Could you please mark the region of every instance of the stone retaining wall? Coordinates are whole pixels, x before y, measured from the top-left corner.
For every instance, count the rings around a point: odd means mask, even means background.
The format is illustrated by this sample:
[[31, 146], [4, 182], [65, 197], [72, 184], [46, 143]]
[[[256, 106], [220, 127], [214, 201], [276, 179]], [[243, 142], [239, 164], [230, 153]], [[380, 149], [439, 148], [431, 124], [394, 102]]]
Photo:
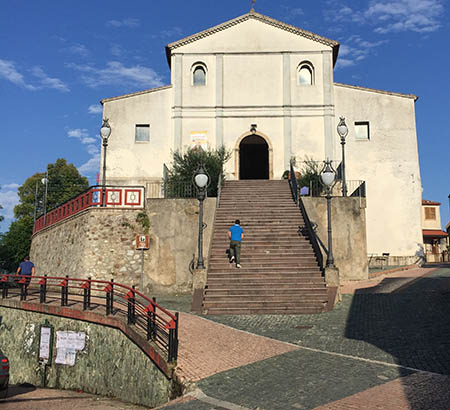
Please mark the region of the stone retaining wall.
[[[365, 215], [366, 202], [364, 198], [340, 197], [331, 199], [333, 254], [336, 266], [339, 270], [339, 276], [341, 280], [362, 280], [368, 278], [367, 243], [366, 234], [366, 213]], [[307, 212], [311, 222], [317, 224], [317, 233], [319, 238], [327, 249], [328, 246], [327, 199], [322, 197], [302, 197]], [[322, 247], [322, 252], [325, 265], [327, 258], [326, 253]]]
[[[31, 257], [36, 266], [36, 272], [41, 275], [81, 277], [109, 280], [113, 277], [116, 282], [127, 284], [136, 284], [139, 289], [141, 265], [141, 251], [135, 249], [135, 236], [144, 233], [145, 229], [136, 219], [141, 210], [132, 210], [101, 208], [91, 208], [37, 233], [33, 236], [31, 248]], [[198, 224], [198, 201], [194, 199], [148, 199], [145, 212], [150, 222], [150, 249], [144, 252], [144, 293], [160, 292], [175, 293], [192, 291], [192, 275], [189, 269], [189, 263], [197, 252]], [[204, 231], [204, 254], [207, 256], [213, 228], [216, 198], [207, 198], [204, 203], [204, 217], [207, 227]]]
[[[0, 307], [0, 315], [2, 319], [0, 327], [0, 345], [3, 352], [8, 356], [10, 363], [10, 384], [14, 384], [27, 382], [42, 387], [42, 369], [39, 363], [40, 326], [47, 320], [54, 328], [52, 365], [47, 367], [46, 386], [52, 388], [75, 390], [119, 398], [125, 401], [152, 407], [165, 403], [173, 396], [172, 383], [152, 362], [142, 351], [119, 330], [91, 323], [10, 308]], [[67, 331], [84, 332], [86, 336], [85, 348], [77, 353], [74, 366], [55, 364], [56, 350], [56, 331]]]

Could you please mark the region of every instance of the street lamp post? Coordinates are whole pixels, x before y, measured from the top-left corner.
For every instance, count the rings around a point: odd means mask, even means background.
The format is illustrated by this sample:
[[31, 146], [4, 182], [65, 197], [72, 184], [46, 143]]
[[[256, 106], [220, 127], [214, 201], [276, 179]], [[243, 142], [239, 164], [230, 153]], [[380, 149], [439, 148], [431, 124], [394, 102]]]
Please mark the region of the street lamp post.
[[337, 131], [340, 137], [340, 141], [342, 148], [342, 163], [341, 167], [342, 171], [342, 193], [345, 198], [347, 195], [347, 186], [346, 182], [345, 165], [345, 147], [346, 137], [348, 133], [348, 128], [345, 122], [345, 118], [344, 117], [340, 117], [340, 121], [337, 127]]
[[206, 191], [209, 184], [210, 180], [209, 176], [201, 164], [193, 177], [195, 185], [197, 189], [197, 197], [199, 201], [199, 223], [198, 246], [198, 259], [196, 269], [204, 269], [203, 250], [203, 231], [204, 227], [203, 218], [203, 202], [206, 196]]
[[48, 186], [48, 169], [45, 174], [45, 177], [41, 179], [42, 185], [43, 183], [45, 187], [44, 192], [43, 204], [44, 218], [44, 226], [46, 226], [47, 214], [47, 204]]
[[329, 159], [326, 160], [328, 161], [324, 161], [324, 167], [321, 173], [321, 179], [323, 183], [327, 189], [327, 211], [328, 233], [328, 251], [326, 265], [327, 268], [334, 268], [334, 260], [332, 248], [332, 233], [331, 210], [331, 189], [333, 184], [335, 180], [335, 172]]
[[106, 157], [108, 142], [109, 137], [111, 133], [111, 128], [108, 122], [109, 120], [105, 118], [103, 122], [102, 126], [100, 130], [100, 134], [102, 139], [103, 151], [103, 160], [102, 183], [102, 206], [105, 206], [106, 200], [105, 195], [106, 197]]

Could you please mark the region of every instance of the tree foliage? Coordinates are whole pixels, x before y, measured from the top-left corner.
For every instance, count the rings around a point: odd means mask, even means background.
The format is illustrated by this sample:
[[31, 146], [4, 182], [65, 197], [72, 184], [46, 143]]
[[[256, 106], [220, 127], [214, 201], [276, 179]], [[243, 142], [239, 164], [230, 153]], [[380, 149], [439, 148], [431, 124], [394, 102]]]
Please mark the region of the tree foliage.
[[[66, 160], [61, 158], [57, 160], [54, 164], [48, 164], [48, 176], [47, 199], [46, 210], [50, 210], [85, 190], [90, 186], [87, 178], [80, 175], [76, 167], [72, 164], [67, 164]], [[38, 210], [37, 215], [43, 212], [43, 199], [45, 187], [41, 180], [45, 177], [45, 173], [40, 172], [35, 174], [27, 179], [22, 186], [18, 188], [19, 203], [14, 209], [15, 218], [19, 218], [27, 215], [34, 216], [34, 211], [36, 192], [36, 187], [38, 201], [37, 206]]]
[[306, 156], [302, 167], [300, 170], [300, 174], [297, 178], [298, 186], [301, 187], [310, 187], [312, 195], [319, 195], [323, 187], [320, 176], [321, 169], [320, 168], [320, 163]]
[[204, 151], [200, 148], [195, 148], [189, 149], [184, 153], [177, 151], [173, 153], [173, 161], [166, 183], [166, 194], [170, 197], [175, 197], [179, 196], [192, 197], [196, 196], [196, 192], [193, 183], [193, 177], [201, 164], [209, 175], [210, 179], [210, 183], [208, 187], [208, 196], [213, 197], [217, 195], [217, 189], [219, 177], [222, 172], [224, 164], [228, 161], [231, 156], [231, 151], [222, 146], [217, 149]]
[[[18, 188], [19, 204], [15, 206], [14, 213], [16, 220], [12, 222], [8, 231], [0, 237], [0, 265], [6, 270], [14, 271], [19, 262], [29, 253], [30, 249], [34, 215], [36, 202], [37, 208], [37, 216], [43, 212], [43, 197], [45, 188], [42, 181], [46, 174], [41, 172], [33, 175], [26, 180], [23, 185]], [[47, 211], [48, 211], [87, 189], [89, 185], [88, 179], [80, 175], [76, 167], [72, 164], [68, 164], [65, 159], [59, 159], [53, 164], [48, 164]]]

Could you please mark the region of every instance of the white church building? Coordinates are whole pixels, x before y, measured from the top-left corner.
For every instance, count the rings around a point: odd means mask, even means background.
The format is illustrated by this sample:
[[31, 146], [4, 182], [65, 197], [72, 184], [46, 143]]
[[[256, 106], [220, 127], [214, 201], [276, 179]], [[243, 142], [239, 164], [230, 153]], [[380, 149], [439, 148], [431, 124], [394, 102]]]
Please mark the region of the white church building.
[[163, 164], [170, 164], [173, 152], [197, 145], [210, 148], [223, 146], [232, 151], [232, 157], [225, 166], [226, 179], [280, 179], [293, 157], [300, 161], [307, 156], [319, 161], [329, 158], [339, 162], [341, 158], [341, 145], [336, 129], [340, 117], [345, 117], [349, 132], [346, 139], [346, 176], [348, 180], [364, 180], [366, 184], [367, 249], [369, 254], [399, 256], [414, 258], [422, 253], [423, 246], [421, 222], [422, 193], [415, 121], [415, 106], [416, 96], [337, 83], [333, 79], [333, 72], [338, 56], [340, 43], [252, 11], [246, 14], [170, 44], [165, 48], [171, 72], [171, 85], [102, 100], [104, 118], [108, 118], [112, 131], [108, 146], [107, 184], [136, 184], [149, 186], [163, 179]]

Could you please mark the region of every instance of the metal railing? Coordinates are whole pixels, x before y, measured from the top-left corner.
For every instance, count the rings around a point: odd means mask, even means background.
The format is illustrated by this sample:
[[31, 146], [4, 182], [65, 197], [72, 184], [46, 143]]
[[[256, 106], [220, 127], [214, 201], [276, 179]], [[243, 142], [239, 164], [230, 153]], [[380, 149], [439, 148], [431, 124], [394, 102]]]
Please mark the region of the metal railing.
[[37, 298], [38, 294], [40, 304], [53, 303], [59, 299], [62, 307], [68, 306], [70, 299], [72, 305], [84, 310], [99, 311], [103, 306], [105, 315], [126, 318], [128, 325], [133, 325], [146, 335], [147, 340], [154, 343], [164, 352], [169, 363], [176, 361], [178, 353], [178, 336], [179, 316], [178, 312], [173, 314], [158, 304], [155, 298], [149, 298], [135, 289], [135, 285], [129, 286], [110, 281], [64, 277], [13, 275], [1, 275], [2, 299], [17, 297], [24, 301], [31, 297]]
[[[105, 186], [98, 185], [90, 187], [85, 191], [77, 195], [56, 207], [39, 216], [34, 223], [33, 234], [60, 221], [72, 216], [88, 208], [96, 207], [115, 208], [126, 208], [143, 209], [145, 206], [145, 188], [141, 186]], [[102, 198], [103, 194], [105, 199], [103, 204]]]
[[[302, 186], [298, 188], [300, 196], [306, 196], [317, 197], [326, 196], [326, 190], [322, 183], [318, 181], [311, 181], [308, 186]], [[347, 194], [348, 197], [366, 197], [366, 188], [365, 181], [359, 180], [346, 180]], [[332, 196], [335, 197], [343, 196], [341, 187], [342, 181], [338, 179], [335, 184], [332, 190]]]
[[289, 183], [294, 202], [298, 205], [302, 214], [305, 224], [304, 228], [301, 227], [298, 229], [303, 230], [303, 229], [307, 232], [301, 232], [307, 236], [310, 240], [313, 247], [314, 253], [319, 264], [320, 269], [323, 274], [323, 256], [321, 251], [319, 245], [317, 238], [316, 233], [309, 218], [300, 195], [299, 194], [298, 186], [294, 168], [292, 162], [290, 164]]

